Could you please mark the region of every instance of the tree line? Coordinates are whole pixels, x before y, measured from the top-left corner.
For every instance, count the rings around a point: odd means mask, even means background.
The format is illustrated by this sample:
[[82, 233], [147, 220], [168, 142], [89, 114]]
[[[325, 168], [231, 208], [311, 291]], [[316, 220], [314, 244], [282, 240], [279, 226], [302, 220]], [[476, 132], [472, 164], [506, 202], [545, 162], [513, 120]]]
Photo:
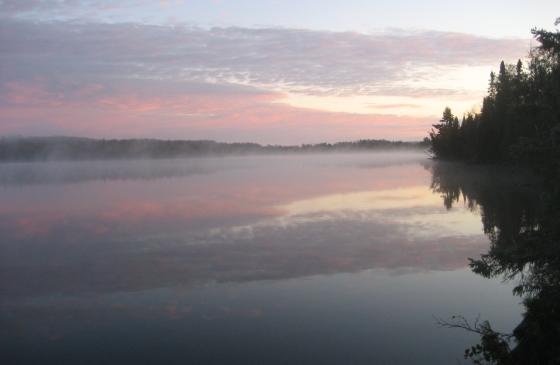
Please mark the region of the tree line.
[[[531, 33], [540, 45], [530, 51], [528, 60], [525, 64], [520, 60], [514, 65], [501, 62], [498, 73], [491, 72], [487, 95], [482, 102], [482, 107], [479, 113], [469, 113], [463, 116], [461, 121], [452, 112], [450, 108], [445, 108], [441, 120], [435, 124], [429, 134], [432, 154], [438, 159], [459, 160], [487, 163], [502, 162], [528, 164], [557, 169], [560, 153], [560, 31], [553, 32], [534, 28]], [[560, 24], [560, 17], [554, 24]]]
[[26, 137], [24, 138], [0, 138], [0, 161], [34, 161], [57, 160], [81, 160], [143, 158], [178, 158], [182, 157], [254, 154], [334, 152], [351, 152], [385, 150], [421, 149], [427, 148], [426, 142], [410, 142], [379, 140], [362, 140], [350, 142], [307, 144], [292, 146], [270, 145], [262, 145], [255, 143], [225, 143], [206, 140], [168, 140], [146, 139], [96, 139], [69, 137]]

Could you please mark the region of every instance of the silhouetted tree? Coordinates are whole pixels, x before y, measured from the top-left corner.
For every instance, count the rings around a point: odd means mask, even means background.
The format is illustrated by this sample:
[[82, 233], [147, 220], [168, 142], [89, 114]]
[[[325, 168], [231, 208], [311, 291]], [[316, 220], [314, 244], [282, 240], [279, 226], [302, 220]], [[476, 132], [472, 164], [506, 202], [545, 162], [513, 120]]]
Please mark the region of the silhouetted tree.
[[[442, 159], [458, 159], [482, 162], [503, 162], [529, 164], [537, 167], [544, 171], [552, 171], [556, 173], [560, 166], [560, 32], [533, 29], [532, 34], [541, 45], [530, 52], [527, 68], [520, 59], [514, 66], [500, 62], [498, 74], [491, 72], [487, 96], [483, 99], [480, 113], [465, 115], [460, 126], [452, 125], [451, 111], [445, 107], [443, 119], [429, 132], [434, 157]], [[560, 24], [560, 17], [555, 24]]]
[[449, 159], [458, 158], [459, 156], [454, 144], [459, 136], [459, 123], [457, 117], [454, 116], [450, 108], [446, 107], [443, 113], [442, 118], [438, 123], [433, 125], [433, 129], [430, 133], [430, 137], [432, 145], [431, 150], [438, 156]]

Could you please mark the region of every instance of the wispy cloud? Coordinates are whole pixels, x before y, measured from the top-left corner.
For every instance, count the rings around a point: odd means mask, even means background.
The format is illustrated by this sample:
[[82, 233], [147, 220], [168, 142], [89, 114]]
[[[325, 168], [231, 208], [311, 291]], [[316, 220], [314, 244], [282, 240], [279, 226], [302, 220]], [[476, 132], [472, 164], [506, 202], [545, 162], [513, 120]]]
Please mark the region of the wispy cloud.
[[376, 94], [397, 88], [398, 84], [413, 77], [429, 79], [432, 75], [425, 71], [427, 66], [455, 66], [495, 64], [502, 58], [514, 59], [525, 55], [527, 46], [525, 40], [509, 39], [491, 39], [456, 33], [399, 31], [377, 34], [339, 33], [291, 29], [197, 28], [127, 24], [88, 24], [62, 23], [43, 24], [7, 21], [1, 27], [3, 78], [55, 77], [59, 79], [81, 77], [149, 78], [244, 84], [269, 87], [276, 90], [314, 94]]
[[431, 118], [419, 117], [401, 117], [394, 115], [368, 115], [348, 113], [337, 113], [297, 107], [270, 101], [282, 101], [282, 94], [261, 92], [247, 92], [246, 88], [230, 87], [224, 85], [206, 86], [207, 92], [189, 91], [187, 86], [180, 94], [158, 93], [158, 88], [168, 84], [162, 81], [130, 81], [127, 87], [113, 87], [103, 84], [96, 84], [75, 90], [75, 95], [58, 94], [45, 92], [46, 87], [35, 84], [11, 84], [9, 92], [5, 93], [0, 134], [66, 134], [102, 137], [142, 137], [215, 139], [225, 141], [258, 141], [264, 143], [294, 143], [336, 141], [341, 139], [386, 138], [393, 136], [408, 139], [416, 139], [424, 133], [431, 122]]
[[[481, 91], [433, 83], [434, 79], [445, 79], [445, 73], [497, 63], [501, 58], [512, 59], [525, 54], [526, 42], [518, 39], [492, 39], [457, 33], [395, 31], [371, 34], [274, 28], [256, 29], [234, 27], [209, 29], [183, 26], [160, 26], [126, 23], [98, 23], [69, 21], [35, 22], [7, 18], [0, 25], [0, 107], [4, 110], [0, 125], [0, 133], [63, 132], [104, 136], [117, 130], [164, 136], [187, 136], [205, 134], [209, 138], [257, 139], [262, 142], [289, 142], [289, 135], [297, 134], [297, 142], [366, 137], [420, 138], [429, 127], [432, 114], [420, 109], [415, 117], [397, 117], [404, 104], [422, 104], [422, 99], [452, 99], [473, 100]], [[337, 109], [321, 108], [318, 98], [327, 96], [341, 98], [367, 97], [364, 108]], [[4, 2], [1, 9], [17, 11], [38, 9], [42, 4]], [[382, 107], [370, 110], [368, 104], [389, 104], [376, 97], [390, 97], [400, 108]], [[262, 137], [273, 133], [276, 139]], [[110, 125], [123, 126], [103, 130]], [[313, 132], [309, 126], [322, 130]], [[293, 95], [308, 96], [299, 99]]]

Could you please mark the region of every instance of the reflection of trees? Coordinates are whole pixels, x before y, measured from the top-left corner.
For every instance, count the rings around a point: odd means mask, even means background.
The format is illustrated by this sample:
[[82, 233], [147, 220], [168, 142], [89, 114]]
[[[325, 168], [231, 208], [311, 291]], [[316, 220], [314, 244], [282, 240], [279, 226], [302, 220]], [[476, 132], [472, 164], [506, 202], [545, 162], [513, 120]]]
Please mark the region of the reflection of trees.
[[[518, 364], [560, 364], [560, 191], [556, 185], [546, 186], [535, 181], [529, 182], [514, 172], [490, 171], [480, 167], [471, 169], [456, 165], [436, 163], [430, 167], [433, 174], [432, 189], [442, 195], [444, 205], [449, 209], [462, 200], [472, 209], [480, 209], [485, 232], [491, 240], [490, 250], [476, 259], [470, 259], [470, 266], [474, 272], [487, 278], [498, 277], [516, 281], [515, 294], [522, 297], [525, 308], [524, 318], [513, 332], [511, 348], [507, 346], [508, 336], [498, 334], [489, 327], [475, 327], [465, 322], [457, 323], [458, 317], [442, 323], [446, 326], [475, 329], [481, 336], [481, 343], [468, 350], [465, 354], [477, 363]], [[504, 348], [508, 349], [507, 354], [502, 353]]]

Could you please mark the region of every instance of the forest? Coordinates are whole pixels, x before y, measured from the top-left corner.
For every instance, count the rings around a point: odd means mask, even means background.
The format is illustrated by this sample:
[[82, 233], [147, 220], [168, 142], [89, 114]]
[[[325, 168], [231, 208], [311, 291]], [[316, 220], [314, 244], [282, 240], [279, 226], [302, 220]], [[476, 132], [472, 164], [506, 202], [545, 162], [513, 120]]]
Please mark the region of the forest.
[[58, 160], [92, 160], [146, 158], [178, 158], [183, 157], [258, 154], [293, 153], [352, 152], [379, 150], [426, 149], [426, 141], [420, 142], [410, 142], [379, 140], [363, 140], [348, 142], [306, 144], [290, 146], [272, 145], [263, 145], [255, 143], [227, 143], [208, 140], [169, 140], [147, 139], [96, 139], [72, 137], [31, 137], [17, 138], [0, 138], [0, 161], [35, 161]]
[[[514, 65], [501, 62], [498, 73], [490, 73], [487, 95], [483, 100], [480, 112], [464, 114], [461, 120], [449, 108], [445, 108], [441, 120], [435, 124], [429, 134], [431, 145], [431, 151], [436, 158], [444, 160], [457, 160], [480, 163], [500, 163], [530, 165], [546, 171], [558, 171], [560, 151], [560, 32], [533, 28], [532, 33], [539, 45], [531, 49], [526, 64], [520, 60]], [[554, 24], [560, 24], [560, 17]]]
[[[515, 282], [514, 293], [521, 298], [525, 309], [522, 320], [510, 334], [495, 331], [487, 320], [470, 320], [459, 314], [449, 319], [436, 319], [441, 327], [460, 328], [480, 335], [480, 343], [465, 350], [464, 357], [477, 364], [560, 364], [560, 308], [560, 245], [560, 188], [557, 182], [560, 170], [560, 31], [552, 32], [535, 28], [531, 32], [540, 45], [531, 50], [526, 65], [520, 59], [514, 66], [501, 62], [498, 73], [491, 72], [487, 96], [483, 100], [480, 112], [465, 114], [461, 121], [446, 107], [441, 119], [430, 132], [431, 151], [437, 161], [430, 167], [433, 173], [432, 190], [440, 194], [447, 209], [452, 209], [453, 205], [463, 201], [471, 210], [480, 209], [484, 232], [490, 240], [490, 249], [478, 258], [469, 258], [472, 271], [486, 278], [501, 277], [504, 281]], [[507, 175], [509, 182], [499, 181], [494, 172], [505, 168], [510, 169]], [[531, 182], [521, 175], [528, 173], [539, 183]], [[449, 164], [447, 160], [468, 162], [468, 164]], [[554, 24], [560, 25], [560, 17]]]

